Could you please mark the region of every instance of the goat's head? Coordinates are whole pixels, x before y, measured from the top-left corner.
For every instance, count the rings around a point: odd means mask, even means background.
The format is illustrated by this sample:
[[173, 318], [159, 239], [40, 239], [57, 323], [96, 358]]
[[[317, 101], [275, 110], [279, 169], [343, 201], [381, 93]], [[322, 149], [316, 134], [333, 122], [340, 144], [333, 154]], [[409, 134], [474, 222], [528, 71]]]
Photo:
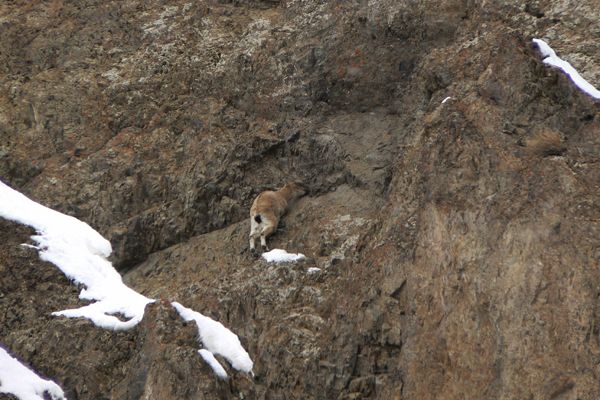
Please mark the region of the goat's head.
[[301, 197], [308, 193], [306, 188], [301, 182], [297, 181], [293, 181], [286, 184], [285, 187], [292, 195], [292, 197], [297, 198]]

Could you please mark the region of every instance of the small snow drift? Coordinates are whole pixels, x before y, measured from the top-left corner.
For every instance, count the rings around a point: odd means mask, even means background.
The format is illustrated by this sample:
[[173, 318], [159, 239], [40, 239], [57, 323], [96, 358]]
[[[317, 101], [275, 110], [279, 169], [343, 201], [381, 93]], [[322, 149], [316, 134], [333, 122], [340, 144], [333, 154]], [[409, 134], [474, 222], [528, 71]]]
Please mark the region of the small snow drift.
[[[241, 345], [238, 336], [222, 325], [221, 323], [183, 306], [176, 301], [171, 303], [185, 321], [195, 321], [198, 328], [199, 338], [205, 348], [206, 352], [210, 352], [213, 357], [208, 356], [204, 353], [200, 353], [217, 374], [221, 377], [220, 372], [217, 371], [218, 367], [223, 368], [214, 357], [214, 354], [221, 355], [237, 370], [252, 374], [253, 363], [245, 349]], [[219, 365], [215, 370], [215, 363]]]
[[538, 47], [543, 57], [544, 57], [543, 62], [548, 65], [556, 67], [562, 70], [566, 74], [567, 74], [576, 86], [583, 91], [594, 98], [600, 101], [600, 91], [587, 81], [566, 61], [558, 57], [553, 49], [544, 41], [540, 39], [533, 39], [533, 41]]
[[[53, 263], [73, 282], [84, 285], [79, 297], [82, 299], [96, 301], [84, 307], [56, 312], [52, 314], [70, 317], [84, 317], [90, 319], [96, 325], [106, 329], [119, 330], [130, 329], [142, 319], [146, 305], [154, 301], [132, 290], [123, 283], [121, 276], [107, 259], [112, 250], [110, 243], [101, 235], [87, 224], [73, 217], [65, 215], [35, 202], [0, 182], [0, 217], [33, 227], [39, 233], [31, 238], [37, 243], [37, 249], [42, 260]], [[121, 314], [130, 320], [122, 321], [114, 315]]]
[[36, 374], [7, 353], [4, 349], [0, 347], [0, 393], [4, 393], [11, 394], [22, 400], [45, 400], [44, 394], [48, 394], [53, 400], [66, 400], [63, 390], [55, 383], [49, 380], [42, 379]]
[[263, 253], [262, 256], [267, 262], [283, 263], [284, 262], [295, 262], [300, 260], [305, 259], [305, 255], [300, 253], [296, 254], [290, 253], [282, 249], [274, 249], [270, 251]]
[[206, 363], [210, 366], [218, 377], [222, 379], [227, 379], [228, 377], [227, 373], [219, 362], [214, 356], [211, 352], [205, 349], [201, 349], [197, 351], [202, 357]]

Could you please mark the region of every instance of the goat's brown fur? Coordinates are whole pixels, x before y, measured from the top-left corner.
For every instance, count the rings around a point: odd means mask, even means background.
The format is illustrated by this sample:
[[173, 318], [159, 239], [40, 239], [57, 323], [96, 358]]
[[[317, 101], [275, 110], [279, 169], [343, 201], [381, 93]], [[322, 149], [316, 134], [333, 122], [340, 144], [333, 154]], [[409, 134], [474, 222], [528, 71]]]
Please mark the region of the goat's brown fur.
[[254, 201], [250, 210], [251, 231], [249, 236], [250, 250], [255, 251], [255, 239], [260, 236], [262, 249], [267, 251], [266, 238], [273, 234], [277, 228], [280, 219], [286, 212], [295, 200], [302, 196], [306, 193], [305, 189], [299, 183], [291, 182], [280, 189], [276, 191], [265, 191], [259, 194]]

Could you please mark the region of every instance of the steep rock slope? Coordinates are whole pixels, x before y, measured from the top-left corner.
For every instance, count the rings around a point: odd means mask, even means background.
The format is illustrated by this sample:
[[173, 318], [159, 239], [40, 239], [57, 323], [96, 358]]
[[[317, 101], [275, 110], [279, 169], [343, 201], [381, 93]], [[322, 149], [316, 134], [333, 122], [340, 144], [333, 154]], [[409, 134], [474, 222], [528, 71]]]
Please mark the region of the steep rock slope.
[[[600, 124], [598, 103], [575, 88], [566, 76], [543, 65], [530, 39], [543, 37], [589, 81], [600, 86], [599, 12], [594, 2], [481, 2], [313, 1], [291, 0], [240, 2], [14, 2], [0, 5], [0, 72], [0, 177], [39, 201], [88, 222], [111, 240], [127, 283], [149, 297], [180, 301], [225, 323], [237, 333], [255, 361], [255, 380], [237, 375], [227, 383], [218, 382], [195, 353], [194, 331], [188, 326], [160, 322], [174, 317], [164, 304], [151, 306], [142, 324], [132, 332], [115, 334], [98, 330], [85, 321], [59, 320], [48, 315], [66, 302], [75, 302], [75, 291], [51, 267], [36, 260], [35, 252], [15, 247], [26, 240], [25, 230], [3, 222], [3, 268], [15, 277], [4, 281], [2, 343], [48, 376], [56, 377], [71, 398], [213, 398], [548, 399], [600, 398], [599, 306]], [[290, 179], [302, 179], [311, 191], [288, 216], [270, 245], [307, 254], [307, 261], [294, 265], [271, 265], [247, 255], [247, 212], [254, 194]], [[57, 290], [37, 288], [48, 279]], [[18, 305], [32, 298], [28, 311]], [[51, 352], [43, 345], [52, 337]]]

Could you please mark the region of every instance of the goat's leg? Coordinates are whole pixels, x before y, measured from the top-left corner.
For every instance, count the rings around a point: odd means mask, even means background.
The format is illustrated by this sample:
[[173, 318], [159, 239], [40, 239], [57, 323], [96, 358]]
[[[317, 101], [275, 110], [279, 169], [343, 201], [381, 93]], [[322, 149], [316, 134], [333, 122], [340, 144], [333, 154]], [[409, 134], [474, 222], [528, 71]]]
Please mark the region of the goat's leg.
[[249, 236], [249, 247], [250, 251], [254, 254], [256, 253], [255, 244], [256, 238], [260, 235], [258, 231], [258, 223], [255, 222], [253, 218], [251, 218], [251, 228]]
[[266, 243], [266, 238], [274, 233], [277, 227], [277, 223], [278, 221], [274, 223], [270, 221], [267, 221], [265, 228], [263, 229], [260, 237], [261, 241], [261, 246], [263, 251], [269, 251], [269, 250]]
[[261, 243], [261, 247], [263, 251], [263, 252], [268, 251], [269, 251], [269, 247], [268, 249], [266, 242], [266, 237], [264, 234], [260, 236]]

